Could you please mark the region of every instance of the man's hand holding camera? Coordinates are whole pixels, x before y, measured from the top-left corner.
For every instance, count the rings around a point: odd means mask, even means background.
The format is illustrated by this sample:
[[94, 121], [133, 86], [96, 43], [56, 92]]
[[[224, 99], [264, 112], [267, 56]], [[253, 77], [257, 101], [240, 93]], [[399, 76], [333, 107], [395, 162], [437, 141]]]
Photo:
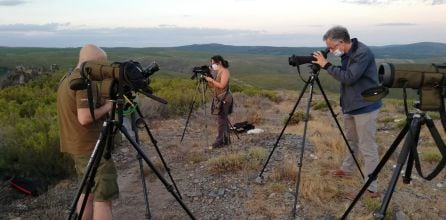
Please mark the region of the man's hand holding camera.
[[322, 68], [323, 68], [327, 65], [328, 61], [327, 60], [324, 56], [321, 51], [317, 51], [313, 53], [313, 56], [315, 60], [312, 61], [312, 63], [317, 64]]

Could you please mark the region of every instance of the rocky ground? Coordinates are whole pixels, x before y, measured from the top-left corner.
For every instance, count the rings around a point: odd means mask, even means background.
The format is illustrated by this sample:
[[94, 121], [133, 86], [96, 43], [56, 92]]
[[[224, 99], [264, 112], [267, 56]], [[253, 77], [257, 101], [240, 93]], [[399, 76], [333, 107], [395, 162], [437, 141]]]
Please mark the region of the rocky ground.
[[[283, 99], [281, 103], [274, 103], [260, 97], [247, 97], [238, 93], [236, 111], [231, 117], [232, 123], [247, 120], [253, 121], [256, 126], [265, 130], [260, 134], [240, 134], [240, 140], [232, 134], [232, 144], [225, 148], [209, 150], [207, 143], [212, 143], [216, 133], [215, 120], [210, 116], [204, 117], [203, 110], [195, 111], [184, 140], [180, 145], [180, 140], [185, 121], [184, 116], [167, 120], [152, 120], [148, 122], [160, 150], [182, 195], [184, 203], [197, 219], [291, 219], [290, 214], [294, 202], [295, 182], [302, 140], [303, 123], [288, 126], [264, 174], [264, 182], [259, 184], [256, 179], [283, 126], [283, 122], [295, 102], [296, 93], [284, 92], [280, 94]], [[361, 186], [361, 180], [358, 172], [352, 179], [341, 179], [329, 176], [328, 171], [338, 165], [345, 147], [331, 116], [326, 110], [312, 110], [312, 119], [309, 123], [305, 151], [303, 157], [297, 219], [329, 219], [333, 217], [339, 218], [351, 202], [345, 198], [345, 193], [358, 191]], [[54, 186], [45, 194], [38, 197], [29, 197], [18, 193], [5, 182], [0, 187], [0, 219], [65, 219], [77, 186], [73, 179], [66, 179]], [[446, 172], [444, 171], [432, 181], [424, 181], [414, 173], [414, 179], [410, 185], [405, 185], [399, 181], [388, 210], [390, 219], [396, 216], [400, 219], [446, 219]], [[146, 209], [139, 165], [135, 149], [124, 139], [121, 146], [115, 150], [113, 157], [117, 165], [119, 175], [120, 197], [113, 204], [113, 219], [146, 219]], [[189, 219], [185, 211], [152, 171], [144, 164], [143, 171], [146, 177], [150, 211], [153, 219]], [[382, 155], [400, 130], [393, 126], [394, 122], [382, 120], [379, 124], [378, 140]], [[373, 210], [379, 207], [380, 200], [364, 198], [354, 207], [349, 219], [372, 219]], [[167, 181], [171, 182], [147, 134], [142, 129], [140, 132], [142, 148], [153, 163], [160, 170]], [[380, 194], [384, 194], [395, 162], [392, 157], [379, 176]], [[381, 113], [380, 118], [395, 115], [392, 108]], [[306, 103], [304, 99], [298, 109], [303, 110]], [[435, 163], [426, 163], [427, 169], [431, 169]], [[205, 119], [209, 128], [205, 129]], [[322, 99], [316, 95], [315, 100]], [[206, 130], [208, 138], [206, 142]]]

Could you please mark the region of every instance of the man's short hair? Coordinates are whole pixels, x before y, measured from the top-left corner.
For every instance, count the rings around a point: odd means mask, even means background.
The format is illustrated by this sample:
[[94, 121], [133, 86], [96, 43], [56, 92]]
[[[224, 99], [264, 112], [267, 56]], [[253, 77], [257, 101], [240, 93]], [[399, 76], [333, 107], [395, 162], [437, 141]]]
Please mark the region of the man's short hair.
[[345, 27], [341, 26], [335, 26], [331, 28], [324, 34], [323, 39], [325, 42], [327, 39], [336, 40], [341, 40], [347, 43], [351, 42], [350, 41], [350, 36], [347, 29]]

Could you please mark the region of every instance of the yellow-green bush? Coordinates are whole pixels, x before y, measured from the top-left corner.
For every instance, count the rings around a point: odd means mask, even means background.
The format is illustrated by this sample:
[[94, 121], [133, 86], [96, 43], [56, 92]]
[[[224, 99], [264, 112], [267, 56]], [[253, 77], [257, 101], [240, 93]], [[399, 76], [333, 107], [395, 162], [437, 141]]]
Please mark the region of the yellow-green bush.
[[280, 102], [281, 100], [277, 93], [277, 92], [269, 90], [262, 89], [257, 87], [252, 87], [239, 84], [235, 83], [230, 84], [230, 86], [231, 92], [238, 92], [243, 93], [249, 96], [254, 96], [256, 95], [268, 98], [270, 100], [276, 102]]
[[[168, 79], [160, 78], [158, 79], [154, 79], [150, 85], [153, 89], [154, 94], [168, 101], [168, 105], [158, 105], [159, 107], [155, 110], [161, 113], [161, 116], [168, 117], [173, 115], [177, 115], [188, 114], [189, 109], [195, 95], [195, 102], [194, 109], [201, 105], [202, 98], [202, 94], [201, 90], [197, 90], [197, 86], [196, 81], [184, 79]], [[206, 94], [206, 99], [209, 104], [211, 93], [208, 87]]]

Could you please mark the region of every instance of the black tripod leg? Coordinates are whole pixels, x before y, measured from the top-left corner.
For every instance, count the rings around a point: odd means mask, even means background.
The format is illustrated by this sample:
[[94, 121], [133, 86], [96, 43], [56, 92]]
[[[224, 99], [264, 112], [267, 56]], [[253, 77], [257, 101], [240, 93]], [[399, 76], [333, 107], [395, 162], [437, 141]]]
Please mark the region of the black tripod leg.
[[235, 135], [236, 135], [237, 139], [241, 140], [240, 139], [240, 138], [238, 134], [236, 132], [232, 124], [229, 119], [228, 117], [227, 122], [229, 126], [230, 130], [233, 130]]
[[122, 133], [128, 140], [134, 148], [148, 165], [152, 170], [158, 178], [177, 201], [189, 216], [192, 219], [196, 219], [189, 209], [188, 208], [181, 199], [175, 192], [173, 186], [169, 184], [159, 171], [158, 171], [153, 163], [148, 158], [140, 147], [139, 144], [134, 141], [130, 136], [125, 128], [126, 127], [120, 126], [119, 128]]
[[414, 163], [414, 150], [416, 150], [416, 146], [415, 145], [415, 149], [411, 149], [409, 153], [406, 166], [405, 173], [402, 177], [403, 179], [403, 183], [406, 184], [410, 184], [411, 180], [412, 180], [411, 175]]
[[207, 82], [200, 80], [200, 84], [202, 85], [202, 91], [201, 89], [202, 95], [202, 104], [204, 108], [204, 112], [205, 130], [206, 144], [206, 146], [209, 146], [209, 142], [208, 127], [207, 107], [206, 104], [206, 98]]
[[281, 138], [293, 115], [296, 110], [299, 103], [307, 88], [309, 83], [308, 84], [308, 80], [301, 92], [292, 110], [289, 114], [289, 116], [281, 132], [276, 140], [276, 141], [273, 148], [268, 157], [261, 171], [258, 176], [261, 178], [263, 178], [263, 174], [274, 152], [278, 145]]
[[376, 219], [384, 219], [386, 212], [388, 206], [393, 193], [400, 174], [403, 167], [406, 162], [409, 155], [413, 148], [416, 148], [417, 142], [416, 137], [419, 136], [421, 125], [420, 117], [415, 116], [410, 124], [410, 128], [405, 140], [403, 147], [398, 158], [396, 166], [388, 187], [387, 188], [386, 193], [384, 197], [381, 205], [378, 211], [374, 215]]
[[386, 163], [390, 158], [404, 137], [407, 133], [409, 129], [410, 120], [409, 118], [404, 127], [398, 135], [385, 154], [373, 172], [370, 174], [368, 179], [354, 199], [348, 208], [344, 213], [341, 219], [346, 219], [346, 218], [357, 202], [370, 185], [377, 177], [379, 173]]
[[[82, 218], [83, 213], [91, 190], [94, 184], [94, 179], [101, 160], [103, 155], [106, 144], [106, 139], [110, 129], [111, 129], [111, 123], [107, 122], [104, 122], [101, 131], [100, 135], [96, 144], [84, 173], [82, 180], [78, 188], [78, 190], [74, 199], [72, 202], [68, 219], [76, 219], [77, 217]], [[79, 213], [76, 215], [77, 204], [80, 197], [84, 189], [85, 187], [85, 196]]]
[[301, 173], [303, 162], [303, 158], [306, 140], [306, 136], [310, 114], [310, 109], [313, 95], [314, 83], [314, 75], [310, 80], [310, 90], [309, 97], [307, 102], [307, 106], [305, 116], [304, 132], [303, 135], [301, 149], [299, 157], [298, 166], [298, 171], [296, 183], [296, 188], [293, 209], [292, 213], [293, 219], [296, 215], [297, 209], [297, 204], [299, 192], [300, 187]]
[[365, 177], [361, 169], [357, 159], [355, 156], [353, 151], [343, 131], [331, 105], [326, 95], [320, 82], [318, 78], [317, 77], [316, 81], [320, 90], [329, 109], [332, 116], [335, 121], [337, 126], [350, 153], [363, 179], [365, 178]]
[[[137, 156], [136, 156], [139, 163], [140, 173], [140, 175], [142, 183], [143, 188], [144, 200], [146, 207], [146, 218], [150, 220], [152, 219], [151, 213], [150, 211], [150, 207], [148, 195], [148, 190], [146, 184], [143, 166], [142, 158], [138, 153]], [[131, 125], [133, 131], [135, 135], [135, 139], [136, 143], [140, 144], [138, 131], [136, 125], [136, 116], [135, 112], [132, 112], [131, 117]]]
[[152, 219], [151, 213], [150, 210], [148, 194], [148, 190], [146, 185], [144, 172], [143, 169], [143, 164], [141, 156], [138, 153], [137, 158], [139, 163], [140, 171], [140, 175], [143, 187], [144, 201], [145, 201], [146, 209], [146, 216], [148, 220]]
[[[182, 199], [181, 193], [180, 192], [171, 174], [170, 169], [164, 159], [157, 144], [158, 143], [157, 141], [152, 134], [146, 122], [144, 121], [142, 121], [147, 132], [149, 136], [151, 141], [155, 148], [161, 160], [163, 165], [167, 172], [180, 198]], [[143, 118], [140, 110], [138, 106], [136, 109], [141, 119]]]
[[[197, 93], [195, 93], [193, 99], [193, 100], [190, 106], [188, 116], [186, 121], [185, 126], [183, 130], [182, 136], [180, 142], [181, 144], [182, 142], [183, 141], [186, 130], [187, 127], [191, 116], [192, 110], [193, 112], [193, 106], [194, 108]], [[199, 83], [196, 90], [198, 91], [199, 89]]]

